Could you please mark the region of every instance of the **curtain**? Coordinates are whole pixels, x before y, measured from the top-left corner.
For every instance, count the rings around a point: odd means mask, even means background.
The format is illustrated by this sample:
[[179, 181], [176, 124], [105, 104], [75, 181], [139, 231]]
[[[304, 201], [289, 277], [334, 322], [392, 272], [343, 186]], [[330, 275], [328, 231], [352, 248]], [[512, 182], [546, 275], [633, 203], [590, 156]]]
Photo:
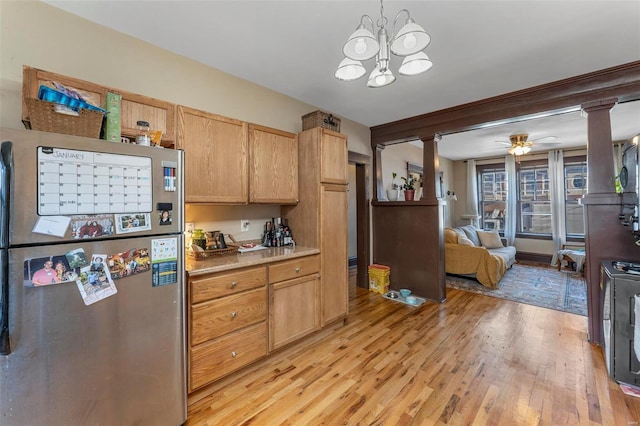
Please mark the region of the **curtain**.
[[477, 177], [475, 160], [467, 160], [467, 174], [466, 197], [466, 212], [463, 217], [470, 220], [471, 224], [476, 225], [476, 221], [479, 217], [478, 210], [478, 196]]
[[558, 252], [566, 242], [565, 196], [564, 179], [564, 169], [563, 152], [560, 150], [549, 151], [548, 157], [549, 183], [551, 210], [552, 239], [554, 244], [554, 250], [551, 265], [557, 265], [558, 260]]
[[513, 246], [515, 242], [517, 217], [517, 206], [518, 190], [516, 169], [515, 156], [513, 155], [509, 155], [505, 157], [505, 169], [507, 180], [507, 194], [505, 214], [504, 213], [505, 223], [504, 236], [506, 239], [508, 245]]

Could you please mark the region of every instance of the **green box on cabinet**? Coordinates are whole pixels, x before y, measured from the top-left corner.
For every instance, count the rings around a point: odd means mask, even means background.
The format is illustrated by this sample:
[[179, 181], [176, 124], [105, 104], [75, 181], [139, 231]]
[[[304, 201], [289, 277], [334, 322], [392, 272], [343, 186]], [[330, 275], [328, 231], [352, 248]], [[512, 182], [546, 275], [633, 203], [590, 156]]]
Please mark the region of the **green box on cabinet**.
[[121, 104], [122, 96], [116, 93], [106, 92], [105, 105], [104, 109], [107, 111], [104, 135], [104, 139], [113, 142], [121, 142]]

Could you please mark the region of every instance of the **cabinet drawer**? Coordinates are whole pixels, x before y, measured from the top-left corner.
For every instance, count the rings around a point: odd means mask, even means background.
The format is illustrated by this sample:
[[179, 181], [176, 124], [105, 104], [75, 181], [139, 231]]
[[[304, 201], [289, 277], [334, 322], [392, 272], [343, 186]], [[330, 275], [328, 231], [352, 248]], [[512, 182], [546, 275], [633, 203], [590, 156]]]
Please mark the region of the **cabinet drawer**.
[[320, 268], [320, 259], [319, 255], [304, 257], [269, 265], [269, 282], [273, 283], [298, 277], [304, 276], [310, 274], [319, 272]]
[[209, 383], [266, 355], [267, 351], [267, 325], [263, 322], [213, 341], [205, 343], [191, 349], [190, 354], [190, 380], [189, 387], [191, 391]]
[[265, 287], [205, 302], [191, 307], [191, 345], [195, 345], [261, 321], [265, 321], [267, 310], [267, 289], [265, 285]]
[[267, 272], [266, 267], [262, 267], [252, 268], [224, 273], [214, 274], [196, 278], [190, 280], [191, 290], [191, 303], [193, 304], [216, 298], [233, 294], [243, 291], [266, 285], [267, 281]]

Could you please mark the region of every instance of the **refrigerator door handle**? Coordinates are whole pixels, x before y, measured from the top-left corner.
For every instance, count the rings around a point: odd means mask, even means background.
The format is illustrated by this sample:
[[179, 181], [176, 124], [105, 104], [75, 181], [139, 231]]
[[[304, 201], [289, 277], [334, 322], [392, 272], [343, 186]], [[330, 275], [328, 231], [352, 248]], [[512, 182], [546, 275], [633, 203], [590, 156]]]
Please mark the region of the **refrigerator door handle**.
[[9, 274], [8, 249], [0, 249], [0, 275], [1, 295], [0, 302], [1, 306], [0, 323], [0, 356], [10, 355], [11, 351], [10, 347], [9, 328]]
[[0, 147], [0, 177], [1, 181], [0, 192], [0, 355], [10, 355], [9, 322], [9, 261], [8, 256], [9, 234], [9, 213], [11, 196], [10, 192], [13, 160], [12, 157], [12, 142], [3, 142]]

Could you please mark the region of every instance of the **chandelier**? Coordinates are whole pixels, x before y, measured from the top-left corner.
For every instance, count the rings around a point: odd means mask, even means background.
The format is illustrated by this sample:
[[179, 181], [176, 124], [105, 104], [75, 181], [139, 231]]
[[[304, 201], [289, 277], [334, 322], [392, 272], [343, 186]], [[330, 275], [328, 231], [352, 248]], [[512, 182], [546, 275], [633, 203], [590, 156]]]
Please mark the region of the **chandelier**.
[[[367, 86], [373, 88], [386, 86], [394, 82], [396, 78], [389, 68], [390, 62], [390, 53], [404, 58], [402, 64], [398, 70], [399, 74], [410, 76], [420, 74], [430, 69], [433, 64], [422, 50], [428, 46], [431, 38], [421, 26], [417, 25], [411, 17], [409, 11], [405, 9], [400, 10], [396, 16], [393, 24], [391, 37], [387, 35], [386, 27], [388, 20], [384, 15], [383, 4], [380, 0], [380, 17], [377, 22], [377, 37], [374, 36], [374, 20], [366, 14], [361, 17], [359, 25], [343, 47], [343, 52], [346, 57], [341, 61], [335, 74], [336, 79], [347, 81], [357, 80], [367, 72], [361, 61], [365, 61], [375, 57], [375, 66], [368, 79]], [[393, 32], [400, 17], [403, 13], [407, 14], [404, 24], [397, 34]], [[364, 26], [366, 22], [370, 23], [371, 31]]]

